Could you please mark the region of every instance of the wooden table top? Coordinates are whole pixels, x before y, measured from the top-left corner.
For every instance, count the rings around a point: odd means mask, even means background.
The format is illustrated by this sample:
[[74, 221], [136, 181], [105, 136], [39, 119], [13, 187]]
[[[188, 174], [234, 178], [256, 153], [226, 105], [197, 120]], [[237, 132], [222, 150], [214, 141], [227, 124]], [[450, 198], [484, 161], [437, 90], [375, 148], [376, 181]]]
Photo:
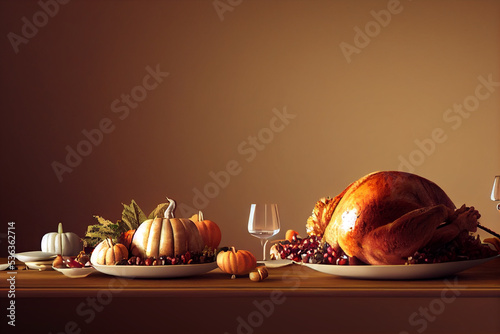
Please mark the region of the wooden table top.
[[[234, 279], [217, 269], [203, 275], [181, 278], [155, 279], [131, 279], [114, 277], [97, 272], [83, 278], [69, 278], [54, 270], [39, 271], [35, 270], [24, 270], [24, 265], [19, 265], [16, 274], [16, 293], [19, 298], [28, 297], [60, 296], [73, 297], [83, 296], [96, 291], [113, 287], [123, 287], [123, 296], [228, 296], [236, 294], [241, 296], [250, 295], [254, 296], [269, 295], [270, 291], [278, 289], [287, 295], [329, 297], [335, 296], [386, 297], [438, 296], [444, 288], [456, 288], [460, 290], [463, 297], [490, 297], [500, 298], [500, 258], [496, 258], [488, 262], [447, 278], [424, 280], [365, 280], [344, 278], [319, 272], [303, 266], [295, 264], [279, 268], [269, 269], [269, 277], [261, 282], [253, 282], [246, 276]], [[8, 285], [5, 278], [9, 273], [5, 271], [0, 274], [0, 291], [8, 291]]]

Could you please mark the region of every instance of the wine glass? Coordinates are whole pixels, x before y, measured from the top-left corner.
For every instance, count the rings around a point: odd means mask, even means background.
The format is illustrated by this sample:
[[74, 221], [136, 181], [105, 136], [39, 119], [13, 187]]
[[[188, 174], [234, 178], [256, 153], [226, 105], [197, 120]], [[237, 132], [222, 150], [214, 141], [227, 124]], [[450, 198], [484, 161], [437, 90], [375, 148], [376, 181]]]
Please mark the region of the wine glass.
[[280, 221], [277, 204], [251, 204], [248, 225], [248, 231], [253, 236], [261, 239], [261, 245], [263, 248], [263, 260], [266, 261], [266, 246], [269, 238], [277, 234], [280, 230]]

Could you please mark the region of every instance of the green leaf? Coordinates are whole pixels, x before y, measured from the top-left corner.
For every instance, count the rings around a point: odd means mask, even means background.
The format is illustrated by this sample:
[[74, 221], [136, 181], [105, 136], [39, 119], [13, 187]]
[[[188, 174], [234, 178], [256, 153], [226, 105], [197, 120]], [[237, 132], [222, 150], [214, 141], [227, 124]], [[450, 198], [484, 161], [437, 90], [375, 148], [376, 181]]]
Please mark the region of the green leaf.
[[98, 243], [107, 238], [112, 238], [115, 242], [119, 237], [123, 229], [121, 225], [117, 223], [113, 223], [110, 221], [99, 216], [94, 216], [98, 223], [99, 224], [90, 225], [87, 227], [87, 231], [85, 237], [83, 238], [88, 244], [95, 247]]
[[104, 225], [102, 226], [107, 226], [113, 224], [112, 222], [100, 216], [94, 216], [94, 217], [99, 223], [100, 224]]
[[163, 218], [165, 214], [166, 209], [169, 207], [170, 203], [161, 203], [152, 211], [148, 217], [148, 219], [153, 219], [158, 217]]
[[134, 200], [133, 199], [130, 205], [122, 204], [124, 208], [122, 212], [122, 221], [125, 225], [127, 229], [125, 230], [130, 230], [138, 228], [140, 224], [144, 221], [148, 219], [147, 217]]
[[97, 220], [97, 224], [89, 225], [85, 236], [83, 239], [89, 246], [96, 246], [98, 243], [107, 238], [111, 238], [115, 242], [117, 242], [123, 232], [130, 230], [137, 229], [141, 223], [148, 218], [133, 199], [130, 205], [123, 204], [122, 219], [114, 223], [100, 216], [93, 216]]

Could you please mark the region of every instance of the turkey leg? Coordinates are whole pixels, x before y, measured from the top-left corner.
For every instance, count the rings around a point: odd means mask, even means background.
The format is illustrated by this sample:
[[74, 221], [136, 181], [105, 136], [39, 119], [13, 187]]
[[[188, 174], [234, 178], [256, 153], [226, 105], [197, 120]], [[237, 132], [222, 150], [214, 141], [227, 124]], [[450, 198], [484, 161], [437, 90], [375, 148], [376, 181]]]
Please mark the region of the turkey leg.
[[[365, 236], [362, 246], [364, 259], [360, 259], [365, 262], [373, 264], [403, 264], [407, 258], [426, 245], [433, 239], [439, 226], [444, 223], [453, 211], [444, 205], [440, 205], [417, 209], [409, 212], [399, 218], [388, 224], [378, 227]], [[452, 235], [443, 228], [439, 235]], [[456, 217], [456, 223], [463, 224], [462, 220], [458, 221]]]
[[479, 212], [472, 207], [467, 207], [466, 208], [464, 204], [462, 207], [454, 211], [450, 216], [446, 223], [438, 227], [430, 241], [427, 246], [433, 247], [434, 246], [440, 246], [454, 239], [460, 233], [463, 231], [472, 232], [476, 232], [478, 225], [478, 220], [480, 216]]

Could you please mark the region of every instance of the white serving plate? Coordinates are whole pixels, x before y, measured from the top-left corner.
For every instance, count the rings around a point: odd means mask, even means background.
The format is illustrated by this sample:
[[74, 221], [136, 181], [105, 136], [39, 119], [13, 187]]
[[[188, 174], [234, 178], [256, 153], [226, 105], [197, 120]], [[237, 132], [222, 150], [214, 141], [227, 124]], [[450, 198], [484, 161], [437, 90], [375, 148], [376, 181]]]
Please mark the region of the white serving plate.
[[349, 278], [383, 280], [404, 280], [431, 279], [440, 278], [452, 275], [499, 257], [500, 255], [483, 259], [463, 261], [429, 264], [397, 265], [338, 265], [316, 264], [300, 263], [300, 264], [323, 273]]
[[198, 275], [206, 273], [218, 267], [216, 262], [210, 262], [212, 263], [196, 264], [162, 265], [158, 266], [116, 265], [101, 265], [93, 264], [93, 267], [98, 271], [108, 275], [131, 278], [165, 278], [184, 277]]
[[30, 251], [28, 252], [16, 253], [15, 256], [19, 261], [24, 262], [35, 262], [48, 260], [56, 258], [56, 254], [47, 252], [39, 251]]
[[73, 268], [68, 268], [70, 267], [64, 268], [60, 268], [52, 267], [53, 269], [62, 273], [66, 276], [72, 278], [82, 278], [87, 276], [91, 274], [92, 273], [97, 271], [96, 269], [90, 266], [91, 267]]

